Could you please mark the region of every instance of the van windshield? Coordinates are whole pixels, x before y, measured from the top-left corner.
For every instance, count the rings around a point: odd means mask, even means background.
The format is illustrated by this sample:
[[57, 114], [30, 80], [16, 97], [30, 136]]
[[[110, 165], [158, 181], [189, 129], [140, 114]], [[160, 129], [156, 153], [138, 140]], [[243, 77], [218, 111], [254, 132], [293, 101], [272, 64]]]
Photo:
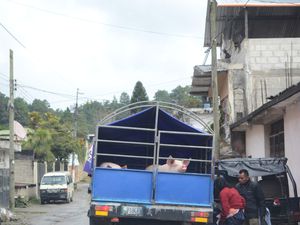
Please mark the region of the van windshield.
[[65, 176], [47, 176], [43, 177], [43, 178], [41, 182], [42, 185], [51, 185], [62, 184], [66, 184], [66, 181]]

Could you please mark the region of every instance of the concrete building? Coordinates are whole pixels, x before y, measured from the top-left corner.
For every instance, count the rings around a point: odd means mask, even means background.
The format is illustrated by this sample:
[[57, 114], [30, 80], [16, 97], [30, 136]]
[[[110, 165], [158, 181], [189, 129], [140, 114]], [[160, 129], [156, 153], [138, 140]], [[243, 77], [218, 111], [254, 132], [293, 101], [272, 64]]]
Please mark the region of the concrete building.
[[300, 172], [298, 162], [300, 158], [299, 146], [300, 144], [299, 136], [300, 130], [300, 83], [287, 89], [276, 96], [270, 101], [231, 125], [231, 130], [245, 132], [246, 148], [246, 156], [257, 157], [284, 157], [288, 158], [288, 164], [298, 185], [298, 194], [300, 190]]
[[[8, 208], [9, 204], [9, 152], [10, 148], [9, 135], [9, 131], [7, 130], [1, 130], [0, 133], [0, 185], [0, 208]], [[21, 144], [19, 141], [19, 137], [15, 136], [14, 148], [15, 152], [20, 152], [21, 150]]]
[[[270, 100], [274, 96], [300, 81], [300, 26], [299, 22], [300, 12], [300, 2], [291, 0], [288, 4], [278, 0], [269, 2], [261, 1], [259, 2], [251, 0], [246, 2], [238, 1], [218, 0], [217, 15], [217, 43], [220, 50], [220, 59], [218, 62], [218, 73], [219, 91], [221, 107], [221, 134], [223, 146], [238, 155], [242, 156], [247, 155], [246, 140], [245, 132], [234, 131], [230, 131], [229, 126], [259, 108]], [[191, 94], [200, 95], [210, 95], [211, 79], [211, 71], [209, 66], [195, 66]], [[205, 34], [204, 46], [211, 47], [210, 22], [210, 10], [208, 6]]]

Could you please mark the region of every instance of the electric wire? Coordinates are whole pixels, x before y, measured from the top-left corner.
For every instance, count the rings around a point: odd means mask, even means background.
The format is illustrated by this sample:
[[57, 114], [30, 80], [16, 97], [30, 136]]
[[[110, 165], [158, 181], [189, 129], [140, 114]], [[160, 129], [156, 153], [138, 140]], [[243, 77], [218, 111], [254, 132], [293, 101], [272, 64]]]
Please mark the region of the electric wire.
[[9, 35], [17, 42], [24, 48], [26, 48], [24, 44], [20, 41], [19, 42], [18, 38], [17, 38], [3, 25], [0, 21], [0, 24]]
[[200, 39], [204, 39], [203, 37], [190, 35], [180, 34], [175, 34], [157, 31], [150, 30], [132, 27], [102, 22], [83, 18], [69, 15], [62, 13], [57, 12], [41, 8], [35, 6], [22, 3], [15, 1], [10, 0], [10, 2], [11, 2], [15, 4], [30, 8], [40, 11], [44, 12], [58, 16], [61, 16], [76, 20], [83, 21], [83, 22], [92, 23], [105, 26], [114, 28], [119, 29], [146, 33], [164, 36], [168, 36], [181, 38]]

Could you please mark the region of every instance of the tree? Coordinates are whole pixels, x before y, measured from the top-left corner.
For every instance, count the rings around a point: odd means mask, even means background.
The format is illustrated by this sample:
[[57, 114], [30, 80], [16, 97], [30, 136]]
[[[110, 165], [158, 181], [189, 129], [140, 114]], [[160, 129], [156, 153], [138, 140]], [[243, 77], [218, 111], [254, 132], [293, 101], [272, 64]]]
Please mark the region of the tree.
[[170, 102], [172, 101], [170, 96], [168, 92], [165, 90], [158, 90], [155, 94], [154, 96], [154, 100], [157, 101]]
[[122, 92], [120, 96], [119, 102], [121, 106], [124, 106], [130, 104], [130, 97], [126, 92]]
[[34, 111], [42, 113], [45, 113], [53, 110], [50, 109], [50, 105], [47, 100], [43, 100], [35, 99], [34, 100], [31, 105], [30, 108], [31, 113], [33, 111]]
[[113, 111], [119, 108], [120, 106], [120, 104], [119, 104], [117, 99], [114, 95], [112, 102], [110, 104], [110, 109]]
[[76, 153], [80, 153], [81, 147], [78, 139], [73, 138], [71, 127], [65, 124], [62, 124], [59, 117], [50, 112], [43, 113], [33, 112], [29, 114], [30, 116], [30, 124], [32, 131], [29, 136], [28, 141], [24, 145], [24, 149], [33, 149], [38, 160], [44, 161], [53, 161], [54, 159], [63, 160], [67, 160], [69, 155], [74, 152]]
[[2, 128], [6, 128], [7, 130], [8, 126], [8, 101], [9, 99], [4, 94], [0, 93], [0, 123], [2, 127]]
[[52, 162], [55, 160], [55, 156], [53, 154], [51, 150], [51, 145], [53, 141], [52, 138], [50, 131], [46, 129], [42, 128], [38, 128], [37, 130], [33, 131], [28, 134], [28, 140], [22, 145], [23, 150], [34, 150], [35, 156], [36, 159], [40, 161], [45, 161]]
[[60, 118], [61, 123], [70, 124], [70, 126], [73, 122], [73, 115], [70, 110], [68, 106], [67, 109], [64, 111], [56, 111], [56, 115]]
[[143, 86], [142, 82], [138, 81], [135, 85], [131, 98], [131, 103], [133, 103], [141, 101], [148, 101], [149, 99], [146, 92], [145, 88]]
[[15, 120], [16, 120], [22, 124], [24, 126], [28, 126], [29, 124], [29, 117], [28, 112], [29, 114], [29, 106], [25, 100], [21, 98], [17, 98], [14, 100], [15, 114]]
[[191, 87], [189, 86], [181, 87], [183, 86], [177, 86], [176, 88], [172, 90], [170, 96], [173, 102], [174, 102], [179, 105], [189, 108], [198, 107], [202, 104], [202, 98], [193, 96], [192, 97], [189, 93], [191, 89]]

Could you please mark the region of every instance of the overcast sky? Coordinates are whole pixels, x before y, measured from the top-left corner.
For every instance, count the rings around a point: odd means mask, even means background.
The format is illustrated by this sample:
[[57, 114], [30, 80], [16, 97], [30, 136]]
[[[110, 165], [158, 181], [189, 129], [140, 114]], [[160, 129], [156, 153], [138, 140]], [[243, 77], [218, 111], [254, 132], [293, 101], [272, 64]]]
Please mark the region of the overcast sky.
[[63, 96], [50, 94], [28, 88], [20, 85], [15, 95], [22, 97], [30, 103], [34, 98], [45, 99], [50, 103], [51, 107], [64, 109], [74, 104], [77, 87], [83, 93], [80, 97], [80, 104], [90, 100], [111, 100], [114, 95], [118, 98], [123, 90], [130, 95], [136, 82], [141, 80], [151, 100], [158, 89], [170, 91], [179, 85], [190, 85], [194, 65], [201, 64], [204, 58], [203, 40], [206, 14], [206, 0], [22, 0], [16, 1], [0, 0], [0, 22], [14, 37], [7, 32], [4, 27], [0, 27], [0, 91], [8, 96], [9, 54], [9, 49], [14, 50], [14, 74], [18, 84], [53, 92], [64, 94]]

